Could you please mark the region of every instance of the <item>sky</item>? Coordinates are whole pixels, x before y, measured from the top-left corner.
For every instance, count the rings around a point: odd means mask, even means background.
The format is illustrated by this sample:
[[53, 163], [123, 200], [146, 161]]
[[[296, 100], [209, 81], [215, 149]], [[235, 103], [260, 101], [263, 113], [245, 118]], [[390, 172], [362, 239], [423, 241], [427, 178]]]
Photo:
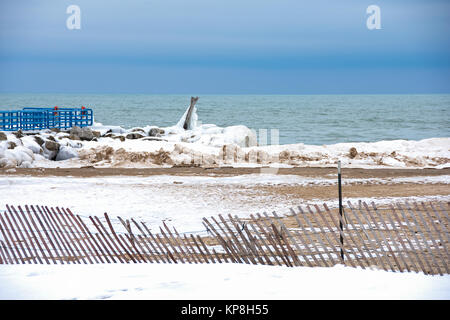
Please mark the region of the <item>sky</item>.
[[[0, 5], [0, 92], [200, 94], [363, 94], [394, 93], [450, 93], [450, 1], [444, 0], [342, 0], [338, 1], [262, 0], [95, 0], [1, 0]], [[370, 15], [365, 11], [370, 4], [380, 6], [381, 29], [369, 30], [365, 24]], [[70, 4], [80, 7], [80, 29], [68, 29], [65, 22], [71, 15], [65, 12]]]

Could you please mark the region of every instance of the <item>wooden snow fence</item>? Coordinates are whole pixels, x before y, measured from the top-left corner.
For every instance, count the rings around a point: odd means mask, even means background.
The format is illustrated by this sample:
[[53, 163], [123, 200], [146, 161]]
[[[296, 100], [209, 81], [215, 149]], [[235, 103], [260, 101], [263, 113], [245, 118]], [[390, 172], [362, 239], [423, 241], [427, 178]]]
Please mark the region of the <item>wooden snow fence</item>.
[[[250, 214], [247, 218], [220, 214], [202, 220], [205, 230], [197, 232], [179, 233], [175, 227], [170, 228], [166, 223], [154, 230], [145, 223], [134, 219], [110, 218], [105, 212], [104, 217], [76, 215], [69, 209], [40, 206], [6, 206], [7, 210], [0, 213], [0, 264], [81, 264], [104, 263], [238, 263], [289, 266], [329, 267], [339, 264], [366, 269], [374, 268], [397, 272], [422, 272], [426, 274], [449, 274], [449, 217], [447, 212], [450, 204], [443, 202], [397, 203], [377, 208], [374, 203], [360, 202], [356, 204], [348, 203], [344, 207], [342, 220], [337, 209], [330, 210], [327, 205], [297, 207], [288, 215], [280, 216], [275, 213]], [[340, 221], [344, 227], [340, 231]]]

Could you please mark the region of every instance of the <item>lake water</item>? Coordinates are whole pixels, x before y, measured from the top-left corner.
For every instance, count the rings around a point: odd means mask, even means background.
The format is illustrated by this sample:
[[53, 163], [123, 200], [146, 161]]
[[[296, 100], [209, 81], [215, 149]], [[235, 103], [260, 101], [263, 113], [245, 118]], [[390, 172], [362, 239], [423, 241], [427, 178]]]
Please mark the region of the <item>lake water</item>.
[[[198, 119], [203, 123], [211, 123], [221, 126], [244, 125], [253, 129], [279, 129], [280, 144], [300, 143], [321, 145], [343, 142], [369, 142], [398, 139], [417, 140], [434, 137], [450, 137], [450, 94], [434, 95], [201, 95], [197, 107]], [[191, 97], [187, 95], [105, 94], [4, 94], [0, 95], [0, 110], [18, 109], [25, 107], [78, 107], [82, 105], [94, 109], [95, 121], [108, 125], [117, 125], [127, 128], [150, 125], [165, 127], [176, 124], [188, 106]]]

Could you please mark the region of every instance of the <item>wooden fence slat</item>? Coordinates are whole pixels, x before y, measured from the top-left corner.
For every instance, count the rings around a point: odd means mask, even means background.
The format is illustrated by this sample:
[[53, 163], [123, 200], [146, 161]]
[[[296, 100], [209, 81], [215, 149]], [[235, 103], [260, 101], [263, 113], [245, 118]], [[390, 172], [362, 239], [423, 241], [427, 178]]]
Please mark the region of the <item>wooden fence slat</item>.
[[[400, 263], [398, 261], [393, 250], [392, 249], [383, 232], [381, 232], [376, 220], [372, 214], [371, 211], [366, 202], [363, 202], [364, 207], [373, 223], [375, 225], [379, 235], [380, 235], [381, 241], [381, 246], [383, 242], [383, 240], [386, 245], [390, 254], [391, 254], [394, 260], [396, 266], [398, 266], [399, 270], [402, 272]], [[386, 254], [387, 260], [389, 256], [386, 252]], [[387, 225], [386, 227], [386, 231], [387, 229]], [[384, 221], [381, 222], [384, 223]]]
[[207, 257], [202, 250], [197, 242], [195, 238], [191, 233], [190, 236], [193, 242], [197, 248], [200, 254], [206, 263], [209, 264], [209, 261]]
[[223, 217], [219, 214], [218, 215], [218, 216], [221, 221], [227, 230], [228, 230], [229, 234], [230, 235], [239, 251], [239, 253], [244, 262], [248, 264], [253, 263], [254, 265], [254, 261], [251, 261], [254, 259], [250, 258], [250, 257], [245, 249], [240, 243], [229, 226], [228, 225]]
[[[118, 220], [121, 222], [128, 234], [125, 235], [125, 241], [119, 234], [119, 237], [127, 248], [130, 253], [135, 257], [139, 257], [141, 259], [137, 259], [138, 263], [141, 263], [143, 260], [146, 264], [147, 263], [148, 255], [146, 260], [145, 255], [145, 251], [132, 231], [131, 226], [128, 219], [126, 223], [121, 217], [117, 216]], [[139, 251], [142, 250], [143, 254]]]
[[[79, 236], [84, 243], [84, 244], [86, 248], [86, 255], [90, 256], [95, 262], [96, 263], [100, 263], [100, 261], [97, 257], [96, 251], [93, 247], [88, 236], [84, 231], [81, 226], [78, 220], [76, 220], [74, 216], [70, 211], [70, 210], [66, 211], [64, 208], [61, 208], [62, 213], [67, 217], [67, 219], [71, 224], [76, 233], [80, 235]], [[89, 259], [92, 264], [92, 260]], [[68, 211], [71, 213], [69, 215]]]
[[157, 249], [156, 251], [154, 247], [153, 244], [151, 249], [148, 244], [149, 243], [151, 242], [147, 240], [147, 236], [144, 231], [135, 220], [131, 218], [131, 220], [141, 233], [143, 235], [138, 235], [139, 242], [142, 242], [146, 249], [147, 249], [148, 255], [150, 257], [149, 259], [152, 263], [154, 259], [159, 265], [160, 261], [160, 257], [159, 259], [158, 254]]
[[[400, 203], [396, 203], [397, 207], [403, 218], [409, 230], [413, 237], [417, 247], [418, 247], [424, 258], [423, 260], [424, 260], [427, 266], [429, 271], [427, 271], [425, 267], [422, 271], [426, 274], [428, 274], [428, 273], [432, 274], [434, 271], [425, 255], [424, 250], [420, 244], [420, 243], [416, 235], [416, 233], [412, 226], [411, 226], [407, 217]], [[415, 249], [413, 246], [413, 250], [415, 251]]]
[[57, 215], [59, 215], [60, 216], [63, 223], [67, 228], [68, 232], [68, 237], [72, 236], [72, 241], [74, 245], [86, 258], [90, 264], [93, 264], [93, 260], [90, 257], [83, 244], [83, 238], [82, 234], [77, 234], [77, 232], [74, 225], [71, 221], [69, 222], [64, 213], [63, 214], [59, 208], [60, 207], [56, 207]]
[[[14, 264], [14, 260], [9, 253], [7, 246], [1, 239], [0, 241], [0, 247], [2, 254], [4, 257], [5, 264]], [[2, 230], [0, 225], [0, 231]]]
[[0, 264], [9, 264], [8, 261], [7, 257], [4, 251], [4, 246], [3, 241], [0, 240]]
[[262, 259], [259, 257], [259, 259], [258, 259], [257, 254], [254, 250], [254, 248], [249, 242], [242, 231], [244, 230], [240, 230], [239, 226], [233, 219], [231, 215], [228, 215], [229, 220], [231, 224], [235, 228], [236, 232], [242, 240], [242, 246], [249, 255], [249, 259], [253, 264], [257, 264], [256, 260], [257, 260]]
[[[355, 219], [359, 225], [361, 229], [366, 236], [368, 244], [367, 246], [366, 244], [366, 240], [365, 242], [360, 234], [361, 240], [371, 258], [375, 257], [376, 260], [380, 267], [381, 266], [385, 271], [389, 271], [383, 261], [382, 256], [378, 251], [376, 247], [373, 244], [368, 233], [367, 233], [363, 223], [355, 209], [353, 207], [350, 201], [347, 202], [347, 203], [351, 213], [353, 214]], [[372, 231], [369, 227], [367, 230], [372, 234]], [[371, 252], [372, 250], [373, 254]]]
[[[144, 242], [144, 243], [147, 247], [148, 243], [151, 247], [151, 251], [149, 248], [149, 250], [152, 254], [154, 251], [153, 258], [157, 261], [155, 262], [160, 263], [160, 259], [162, 263], [166, 263], [165, 259], [165, 255], [162, 253], [161, 252], [161, 257], [158, 250], [151, 241], [148, 237], [149, 237], [145, 232], [134, 219], [131, 218], [131, 220], [140, 231], [142, 234], [144, 236], [139, 238]], [[170, 263], [170, 260], [167, 261]]]
[[[444, 220], [439, 213], [439, 212], [434, 206], [432, 202], [429, 203], [438, 220], [439, 223], [438, 224], [441, 228], [442, 229], [442, 233], [446, 236], [447, 242], [450, 243], [450, 235], [445, 225], [445, 221]], [[440, 203], [441, 210], [443, 210], [442, 206]], [[443, 245], [445, 245], [445, 241], [443, 241]], [[444, 240], [443, 238], [442, 240]]]
[[[67, 233], [63, 228], [61, 225], [62, 224], [61, 222], [54, 211], [55, 210], [49, 211], [51, 210], [47, 207], [42, 207], [42, 210], [45, 210], [52, 221], [57, 231], [63, 240], [65, 244], [70, 252], [71, 256], [69, 255], [70, 258], [74, 261], [79, 264], [81, 264], [80, 259], [82, 258], [78, 256], [76, 252], [79, 252], [75, 246], [74, 245], [75, 249], [71, 247], [71, 241], [67, 240], [70, 239], [69, 235], [66, 237], [65, 233]], [[86, 264], [87, 263], [85, 260], [81, 260]]]
[[106, 222], [108, 226], [109, 227], [113, 237], [114, 237], [116, 241], [115, 244], [116, 249], [120, 252], [120, 248], [119, 250], [118, 246], [120, 246], [126, 256], [128, 256], [131, 261], [135, 263], [138, 263], [133, 254], [129, 252], [125, 246], [120, 240], [114, 229], [106, 212], [105, 211], [104, 215]]
[[[14, 259], [17, 264], [21, 264], [19, 263], [25, 264], [25, 263], [21, 255], [20, 251], [14, 244], [14, 240], [11, 235], [8, 228], [3, 219], [1, 213], [0, 216], [0, 232], [2, 233], [7, 245], [10, 249], [12, 255], [13, 255]], [[17, 254], [17, 256], [14, 252], [15, 250]]]
[[358, 210], [362, 217], [368, 225], [368, 229], [372, 234], [377, 247], [381, 250], [380, 257], [381, 260], [385, 260], [387, 266], [394, 272], [396, 271], [394, 267], [392, 265], [387, 254], [386, 250], [384, 249], [382, 241], [378, 238], [376, 230], [377, 228], [376, 223], [374, 228], [373, 229], [372, 224], [368, 216], [365, 212], [361, 201], [359, 201]]
[[[333, 237], [337, 245], [342, 251], [347, 258], [347, 260], [344, 260], [342, 262], [345, 266], [345, 262], [348, 261], [349, 263], [352, 267], [356, 267], [353, 262], [353, 260], [343, 246], [330, 225], [326, 218], [322, 213], [320, 209], [317, 205], [313, 206], [315, 207], [317, 214], [325, 224], [325, 225], [330, 231], [331, 236]], [[343, 235], [342, 231], [341, 231], [333, 218], [331, 213], [330, 213], [325, 210], [325, 212], [329, 213], [328, 215], [333, 223], [338, 233]], [[315, 215], [314, 214], [310, 206], [308, 204], [307, 208], [310, 212], [313, 217]]]
[[[434, 264], [435, 264], [439, 274], [442, 276], [443, 274], [441, 268], [435, 258], [433, 252], [430, 247], [427, 240], [426, 235], [422, 230], [421, 231], [420, 225], [417, 220], [413, 210], [412, 210], [407, 201], [405, 201], [405, 205], [407, 209], [414, 221], [417, 227], [425, 245], [431, 257]], [[430, 233], [429, 230], [425, 223], [424, 227], [426, 231]], [[434, 240], [432, 240], [433, 245], [437, 247], [434, 242]], [[421, 217], [420, 213], [418, 213], [418, 216]], [[430, 238], [432, 239], [432, 235], [430, 234]]]
[[[108, 255], [103, 251], [102, 246], [98, 240], [94, 236], [79, 215], [74, 216], [74, 218], [77, 219], [80, 224], [81, 227], [88, 236], [92, 241], [94, 245], [93, 248], [99, 259], [102, 263], [104, 263], [103, 258], [105, 259], [107, 263], [111, 263], [109, 259], [108, 260]], [[72, 214], [70, 210], [68, 208], [68, 211]]]
[[[121, 254], [119, 250], [117, 251], [115, 250], [113, 245], [114, 243], [104, 227], [105, 233], [102, 231], [100, 220], [96, 217], [92, 218], [94, 217], [89, 216], [89, 218], [94, 226], [97, 229], [99, 237], [98, 235], [99, 240], [100, 238], [104, 240], [100, 242], [104, 245], [105, 244], [106, 244], [105, 249], [110, 255], [113, 259], [115, 257], [122, 263], [129, 263], [128, 259], [124, 258], [121, 257]], [[111, 253], [109, 253], [109, 250], [110, 250]], [[109, 249], [108, 251], [107, 246]], [[115, 260], [112, 261], [116, 262]], [[108, 240], [109, 237], [109, 242]]]
[[[399, 256], [408, 272], [411, 272], [411, 268], [410, 270], [408, 263], [404, 260], [403, 254], [407, 256], [418, 273], [418, 269], [419, 270], [415, 265], [413, 260], [408, 256], [406, 247], [403, 242], [401, 235], [398, 233], [396, 229], [390, 213], [386, 214], [386, 215], [389, 221], [388, 221], [392, 227], [392, 230], [390, 230], [391, 235], [391, 239], [395, 239], [393, 237], [397, 238], [400, 244], [397, 248], [397, 244], [394, 248], [399, 254]], [[386, 229], [389, 229], [388, 228], [381, 215], [378, 211], [376, 207], [374, 202], [371, 203], [373, 207], [375, 212], [380, 220], [384, 223]]]
[[[402, 266], [396, 258], [395, 256], [395, 252], [398, 252], [398, 254], [403, 263], [403, 264], [407, 270], [408, 271], [410, 271], [408, 266], [400, 252], [400, 251], [395, 244], [395, 243], [392, 230], [389, 230], [389, 229], [386, 223], [377, 209], [377, 208], [374, 202], [372, 201], [371, 203], [373, 210], [375, 213], [375, 219], [378, 218], [382, 225], [385, 229], [391, 240], [392, 244], [392, 247], [389, 243], [389, 242], [384, 234], [380, 232], [383, 236], [384, 240], [389, 246], [392, 255], [400, 272], [403, 272]], [[393, 230], [394, 226], [392, 226]]]
[[[108, 248], [109, 244], [109, 243], [106, 242], [106, 238], [98, 232], [94, 233], [94, 234], [97, 239], [98, 243], [104, 248], [102, 249], [106, 252], [105, 259], [108, 255], [110, 257], [113, 263], [117, 263], [116, 259], [113, 257], [115, 256], [114, 252], [111, 253]], [[122, 262], [118, 256], [116, 254], [116, 258], [122, 263]], [[103, 236], [103, 241], [102, 239]], [[94, 225], [94, 222], [93, 223]], [[106, 243], [108, 244], [105, 244]]]
[[[278, 266], [282, 266], [284, 262], [283, 259], [279, 258], [272, 250], [270, 247], [270, 242], [268, 245], [266, 242], [264, 238], [265, 235], [267, 241], [269, 242], [268, 237], [267, 237], [264, 229], [257, 222], [255, 218], [251, 213], [250, 215], [253, 223], [251, 224], [250, 225], [255, 233], [258, 235], [261, 242], [266, 248], [271, 257], [275, 262]], [[256, 229], [255, 225], [259, 228], [259, 233]], [[279, 259], [280, 260], [282, 261], [280, 263]]]
[[[256, 237], [252, 235], [250, 231], [247, 227], [247, 225], [249, 225], [253, 226], [253, 224], [251, 223], [247, 223], [243, 224], [243, 231], [245, 231], [246, 235], [253, 247], [256, 252], [256, 254], [263, 265], [264, 264], [273, 265], [272, 263], [265, 253], [263, 248], [262, 248], [261, 244], [259, 244]], [[234, 217], [239, 221], [237, 216]]]
[[[16, 217], [19, 221], [22, 228], [23, 229], [27, 239], [28, 239], [33, 250], [35, 255], [34, 258], [41, 264], [43, 263], [39, 255], [39, 253], [34, 244], [33, 238], [31, 236], [28, 232], [28, 231], [23, 221], [20, 216], [15, 209], [15, 208], [10, 209], [9, 205], [6, 205], [7, 210], [12, 214], [10, 215], [15, 215]], [[18, 228], [20, 232], [20, 227], [18, 227]]]
[[172, 260], [175, 264], [178, 264], [178, 262], [176, 258], [174, 256], [170, 251], [166, 245], [162, 240], [158, 234], [155, 234], [155, 236], [158, 241], [155, 243], [158, 243], [159, 242], [164, 249], [167, 254]]
[[[365, 259], [364, 253], [357, 243], [353, 237], [351, 232], [348, 232], [348, 236], [347, 238], [344, 233], [344, 227], [348, 224], [343, 222], [343, 217], [339, 216], [339, 220], [340, 224], [338, 224], [338, 221], [334, 219], [333, 214], [326, 204], [324, 203], [323, 205], [325, 210], [329, 215], [332, 221], [339, 233], [342, 238], [343, 239], [347, 239], [348, 244], [350, 242], [350, 246], [355, 258], [353, 259], [355, 263], [359, 265], [362, 269], [366, 269], [363, 263], [358, 259], [358, 254], [362, 254], [361, 255], [364, 261], [364, 257]], [[320, 208], [316, 204], [315, 206], [319, 213], [320, 212]], [[350, 259], [349, 263], [353, 266], [355, 266]], [[339, 225], [343, 225], [342, 231]], [[345, 242], [344, 244], [344, 255], [345, 253]], [[349, 237], [351, 241], [348, 241]], [[348, 228], [346, 228], [347, 230], [348, 231]]]
[[207, 256], [211, 258], [210, 259], [214, 265], [215, 262], [216, 264], [215, 260], [214, 255], [212, 255], [209, 251], [207, 247], [204, 243], [202, 239], [199, 235], [197, 235], [197, 239], [198, 241], [202, 246], [205, 251]]
[[179, 261], [184, 264], [185, 263], [185, 259], [182, 256], [177, 250], [174, 244], [170, 241], [169, 237], [165, 234], [164, 230], [160, 227], [159, 226], [160, 232], [165, 240], [169, 245], [172, 249], [174, 253], [177, 257]]
[[[279, 250], [278, 247], [270, 233], [272, 231], [266, 231], [266, 229], [261, 225], [260, 221], [262, 221], [259, 212], [257, 215], [259, 220], [258, 220], [251, 214], [250, 216], [255, 224], [256, 224], [267, 240], [274, 250], [276, 252], [272, 252], [268, 245], [267, 247], [270, 252], [271, 253], [273, 258], [278, 262], [278, 260], [276, 259], [280, 259], [283, 263], [284, 265], [289, 266], [291, 266], [289, 262]], [[307, 258], [307, 263], [312, 266]]]
[[188, 254], [187, 256], [183, 248], [177, 240], [177, 239], [172, 233], [163, 220], [163, 225], [166, 230], [169, 237], [173, 242], [177, 247], [178, 245], [178, 249], [183, 257], [184, 261], [185, 260], [190, 264], [192, 263], [191, 259], [190, 259]]
[[63, 238], [67, 238], [67, 243], [69, 247], [73, 246], [72, 250], [74, 251], [74, 256], [77, 260], [81, 260], [84, 264], [88, 263], [85, 258], [86, 253], [82, 251], [79, 247], [79, 244], [77, 243], [77, 239], [75, 234], [73, 234], [68, 224], [65, 220], [63, 216], [59, 211], [58, 214], [52, 206], [50, 209], [53, 216], [59, 225]]
[[[60, 258], [57, 250], [53, 243], [52, 239], [44, 224], [41, 219], [40, 214], [39, 216], [32, 205], [31, 207], [32, 211], [42, 229], [43, 233], [44, 233], [46, 238], [42, 237], [40, 232], [38, 229], [37, 232], [38, 234], [42, 240], [44, 246], [50, 258], [53, 262], [55, 264], [57, 264], [57, 260], [63, 261]], [[48, 246], [46, 242], [47, 239], [49, 243], [53, 250], [55, 250], [55, 253], [56, 259], [51, 252], [51, 250]], [[31, 215], [28, 205], [25, 205], [25, 210]]]
[[[317, 240], [322, 247], [324, 251], [328, 257], [331, 264], [328, 263], [327, 259], [325, 259], [325, 257], [321, 255], [323, 262], [324, 260], [324, 265], [327, 267], [332, 266], [334, 262], [334, 260], [332, 256], [327, 249], [327, 248], [321, 238], [320, 234], [315, 232], [315, 229], [311, 222], [308, 218], [307, 216], [300, 207], [299, 209], [302, 214], [303, 219], [304, 219], [314, 235]], [[290, 208], [290, 210], [293, 215], [293, 216], [300, 228], [301, 222], [299, 217], [293, 208]], [[318, 247], [316, 247], [316, 251], [318, 251]]]
[[[143, 221], [141, 223], [144, 227], [151, 238], [155, 243], [158, 248], [161, 252], [161, 254], [166, 260], [163, 262], [167, 261], [168, 263], [172, 263], [173, 260], [176, 264], [177, 263], [176, 260], [168, 250], [166, 249], [168, 251], [164, 251], [164, 250], [161, 246], [157, 240], [153, 235]], [[149, 243], [152, 245], [152, 244], [150, 241]]]
[[[9, 216], [7, 212], [5, 210], [4, 215], [4, 216], [9, 225], [10, 230], [11, 230], [15, 240], [13, 240], [19, 247], [23, 255], [24, 255], [23, 262], [27, 262], [29, 264], [33, 263], [32, 262], [32, 256], [33, 256], [28, 245], [25, 246], [29, 252], [30, 253], [30, 257], [28, 257], [27, 252], [22, 244], [23, 240], [24, 242], [26, 240], [22, 237], [19, 237], [15, 229], [16, 229], [9, 218]], [[20, 232], [20, 228], [18, 228], [19, 230]]]
[[71, 211], [71, 210], [67, 208], [67, 212], [66, 212], [63, 207], [62, 210], [78, 227], [77, 231], [81, 233], [79, 234], [84, 237], [86, 245], [96, 263], [104, 263], [104, 261], [91, 240], [92, 236], [84, 229], [82, 224], [80, 222]]
[[[422, 271], [424, 274], [428, 274], [427, 273], [426, 269], [419, 256], [419, 255], [415, 249], [413, 244], [409, 237], [408, 237], [407, 233], [404, 233], [404, 237], [406, 240], [411, 249], [410, 251], [413, 252], [418, 264], [417, 270], [418, 272]], [[390, 209], [391, 207], [393, 217], [399, 225], [400, 226], [402, 226], [402, 222], [396, 211], [395, 207], [391, 204], [389, 204]], [[411, 230], [410, 229], [407, 222], [405, 220], [404, 225], [405, 223], [409, 232]], [[400, 237], [401, 239], [401, 235], [399, 235]]]
[[246, 263], [245, 258], [240, 255], [239, 250], [232, 245], [232, 241], [225, 230], [222, 227], [218, 221], [212, 216], [211, 217], [211, 218], [221, 231], [223, 235], [222, 239], [223, 239], [225, 243], [227, 248], [229, 248], [230, 252], [232, 252], [232, 256], [233, 258], [234, 256], [238, 263]]
[[240, 261], [239, 257], [236, 257], [232, 249], [231, 249], [223, 238], [220, 234], [208, 220], [204, 217], [203, 220], [206, 224], [207, 226], [207, 230], [211, 230], [211, 231], [215, 237], [222, 246], [224, 250], [229, 257], [231, 261], [235, 263], [239, 263]]
[[192, 254], [189, 247], [184, 241], [184, 240], [180, 235], [176, 229], [177, 228], [173, 227], [174, 232], [176, 236], [175, 239], [177, 239], [179, 245], [183, 247], [186, 252], [186, 255], [196, 264], [198, 264], [197, 257], [196, 259], [195, 254]]
[[[29, 227], [38, 247], [39, 248], [44, 259], [47, 264], [51, 264], [46, 254], [41, 245], [42, 244], [46, 250], [50, 258], [54, 261], [49, 249], [44, 238], [40, 232], [32, 216], [30, 211], [26, 205], [25, 209], [27, 213], [29, 217], [27, 218], [21, 207], [22, 206], [18, 206], [18, 209], [24, 218], [28, 225], [28, 220], [28, 218], [31, 221], [32, 227], [30, 225]], [[39, 237], [36, 237], [34, 231], [36, 231], [37, 236]], [[33, 226], [35, 230], [33, 231], [33, 230]]]
[[[299, 226], [303, 231], [306, 237], [310, 242], [314, 249], [321, 259], [323, 263], [322, 262], [322, 266], [328, 267], [330, 266], [322, 255], [316, 244], [307, 232], [305, 226], [303, 225], [293, 209], [291, 207], [291, 212], [293, 212], [293, 215], [296, 221]], [[278, 222], [288, 235], [289, 237], [290, 233], [289, 231], [279, 217], [277, 216], [275, 212], [273, 212], [273, 214], [277, 219]], [[318, 266], [321, 266], [319, 262], [315, 257], [315, 253], [308, 247], [310, 246], [304, 246], [308, 248], [308, 250], [313, 258], [316, 262]], [[295, 246], [300, 253], [301, 251], [296, 242], [294, 242]], [[319, 243], [322, 243], [320, 239], [316, 237], [319, 241]]]
[[[319, 228], [322, 234], [330, 246], [330, 250], [331, 249], [333, 253], [336, 252], [336, 247], [332, 242], [328, 236], [327, 233], [318, 219], [309, 206], [307, 208], [311, 216], [312, 222], [314, 222]], [[327, 250], [333, 264], [341, 263], [343, 261], [339, 258], [333, 259], [332, 255], [329, 252], [329, 250]], [[303, 216], [306, 221], [310, 221], [307, 217], [307, 215], [303, 210], [301, 206], [297, 207], [299, 211]], [[293, 209], [291, 209], [292, 214], [293, 213], [294, 217], [297, 222], [297, 225], [299, 219], [297, 215]], [[313, 226], [310, 220], [311, 226], [313, 230]], [[331, 234], [333, 231], [329, 229]], [[326, 248], [325, 246], [324, 244], [324, 248]]]
[[[417, 213], [421, 220], [426, 230], [430, 234], [430, 238], [434, 246], [441, 257], [441, 260], [443, 264], [447, 274], [450, 274], [450, 272], [447, 264], [446, 261], [450, 261], [448, 253], [445, 246], [446, 245], [442, 245], [442, 249], [443, 251], [444, 249], [445, 253], [441, 251], [440, 246], [436, 242], [434, 238], [431, 230], [428, 226], [425, 220], [421, 214], [420, 215], [420, 210], [416, 202], [413, 203], [415, 207], [418, 212]], [[429, 224], [431, 224], [434, 229], [435, 230], [440, 242], [443, 243], [440, 231], [437, 228], [433, 222], [433, 220], [423, 202], [422, 203], [423, 208], [429, 220]]]

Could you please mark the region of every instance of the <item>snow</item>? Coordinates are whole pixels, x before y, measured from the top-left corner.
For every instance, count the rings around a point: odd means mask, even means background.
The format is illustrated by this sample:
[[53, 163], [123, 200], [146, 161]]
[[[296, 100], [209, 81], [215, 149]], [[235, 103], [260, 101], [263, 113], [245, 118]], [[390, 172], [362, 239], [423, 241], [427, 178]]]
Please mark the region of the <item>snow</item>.
[[250, 299], [254, 300], [271, 299], [445, 299], [450, 299], [450, 276], [433, 276], [411, 273], [396, 273], [377, 270], [362, 270], [338, 265], [331, 268], [286, 267], [237, 264], [113, 264], [109, 265], [5, 265], [0, 268], [0, 299], [158, 299], [162, 300], [175, 299], [203, 300], [218, 299]]

